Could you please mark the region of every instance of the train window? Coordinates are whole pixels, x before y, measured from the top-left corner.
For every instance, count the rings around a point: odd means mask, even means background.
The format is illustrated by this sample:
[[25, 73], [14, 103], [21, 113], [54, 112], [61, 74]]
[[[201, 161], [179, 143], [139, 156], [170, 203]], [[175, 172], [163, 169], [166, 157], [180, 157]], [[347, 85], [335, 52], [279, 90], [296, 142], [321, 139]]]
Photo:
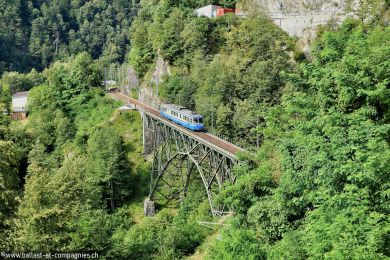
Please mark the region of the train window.
[[202, 124], [203, 122], [203, 118], [198, 118], [198, 123]]

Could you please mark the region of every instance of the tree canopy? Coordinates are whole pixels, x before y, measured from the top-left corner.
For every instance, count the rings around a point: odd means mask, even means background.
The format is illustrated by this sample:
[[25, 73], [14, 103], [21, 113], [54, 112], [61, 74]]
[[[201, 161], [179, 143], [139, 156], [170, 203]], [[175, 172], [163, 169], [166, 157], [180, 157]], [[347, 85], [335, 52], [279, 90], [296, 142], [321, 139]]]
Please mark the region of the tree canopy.
[[129, 29], [134, 17], [137, 13], [139, 1], [112, 1], [100, 0], [96, 1], [72, 0], [39, 1], [31, 0], [25, 1], [17, 0], [10, 2], [4, 1], [0, 2], [0, 20], [1, 24], [0, 39], [0, 75], [4, 71], [16, 71], [25, 72], [34, 68], [41, 70], [55, 61], [86, 51], [95, 59], [101, 58], [103, 64], [122, 63], [130, 46]]
[[[390, 77], [390, 26], [381, 17], [389, 2], [366, 1], [356, 9], [356, 19], [347, 19], [339, 26], [323, 26], [311, 46], [310, 61], [296, 51], [295, 41], [261, 13], [249, 11], [245, 19], [229, 14], [211, 19], [194, 15], [193, 9], [212, 2], [207, 0], [176, 1], [166, 0], [118, 1], [87, 0], [24, 1], [0, 2], [0, 72], [7, 70], [0, 79], [0, 251], [7, 252], [96, 252], [104, 259], [179, 259], [189, 257], [208, 259], [384, 259], [390, 258]], [[227, 206], [231, 213], [220, 219], [213, 219], [201, 177], [195, 173], [191, 175], [187, 195], [183, 200], [157, 204], [157, 215], [144, 218], [143, 201], [148, 195], [151, 164], [143, 153], [141, 116], [135, 111], [117, 111], [120, 103], [108, 97], [103, 88], [102, 64], [129, 62], [138, 73], [143, 86], [156, 87], [161, 100], [187, 106], [203, 114], [208, 131], [220, 135], [245, 148], [248, 153], [238, 154], [239, 162], [233, 170], [236, 180], [235, 185], [225, 185], [215, 199]], [[12, 121], [9, 113], [12, 91], [29, 90], [28, 121]], [[157, 86], [150, 84], [157, 58], [168, 64], [170, 73]], [[222, 6], [233, 7], [237, 1], [221, 1]], [[204, 227], [205, 221], [214, 227]]]

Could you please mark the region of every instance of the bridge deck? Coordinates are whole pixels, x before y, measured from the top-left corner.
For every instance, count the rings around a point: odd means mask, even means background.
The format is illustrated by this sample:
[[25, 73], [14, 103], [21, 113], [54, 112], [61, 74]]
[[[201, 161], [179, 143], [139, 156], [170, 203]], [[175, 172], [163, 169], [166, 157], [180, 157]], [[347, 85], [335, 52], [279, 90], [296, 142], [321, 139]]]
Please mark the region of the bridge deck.
[[223, 152], [228, 155], [235, 157], [235, 154], [240, 151], [244, 151], [243, 149], [229, 142], [209, 133], [201, 132], [195, 132], [176, 124], [161, 116], [159, 110], [156, 109], [144, 103], [123, 94], [119, 93], [109, 93], [115, 99], [121, 101], [125, 103], [130, 103], [134, 104], [139, 107], [145, 112], [154, 117], [159, 119], [159, 120], [176, 128], [199, 141], [212, 146]]

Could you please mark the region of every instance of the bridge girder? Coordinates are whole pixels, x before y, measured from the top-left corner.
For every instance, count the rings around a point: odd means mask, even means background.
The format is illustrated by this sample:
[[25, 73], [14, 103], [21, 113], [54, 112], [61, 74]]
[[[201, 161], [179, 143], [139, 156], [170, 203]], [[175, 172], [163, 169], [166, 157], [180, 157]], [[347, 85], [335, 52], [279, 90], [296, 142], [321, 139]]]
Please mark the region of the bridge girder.
[[[160, 196], [168, 201], [176, 199], [180, 201], [186, 196], [191, 178], [191, 174], [197, 173], [201, 179], [207, 195], [211, 211], [214, 217], [221, 216], [226, 212], [223, 205], [217, 205], [214, 200], [217, 193], [222, 190], [225, 184], [235, 182], [235, 177], [232, 172], [233, 167], [237, 162], [235, 157], [225, 153], [214, 146], [203, 142], [178, 128], [164, 122], [146, 113], [142, 113], [144, 124], [144, 143], [148, 141], [148, 148], [145, 147], [145, 151], [153, 154], [153, 170], [151, 176], [149, 197], [147, 198], [148, 203], [152, 202], [154, 208], [154, 200]], [[146, 215], [154, 215], [154, 210], [149, 213], [145, 210]]]

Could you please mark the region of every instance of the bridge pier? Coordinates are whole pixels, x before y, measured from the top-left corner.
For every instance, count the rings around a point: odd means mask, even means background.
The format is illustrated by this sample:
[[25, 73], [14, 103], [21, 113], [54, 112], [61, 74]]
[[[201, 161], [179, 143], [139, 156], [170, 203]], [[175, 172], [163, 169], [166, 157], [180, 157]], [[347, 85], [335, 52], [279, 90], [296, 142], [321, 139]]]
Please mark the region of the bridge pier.
[[143, 123], [143, 139], [144, 153], [145, 155], [149, 155], [153, 153], [154, 149], [154, 134], [152, 130], [148, 125], [148, 120], [146, 120], [146, 116], [144, 112], [141, 112], [141, 115]]
[[121, 100], [126, 103], [132, 102], [139, 106], [140, 111], [143, 122], [143, 134], [144, 154], [147, 155], [153, 154], [153, 167], [151, 175], [150, 189], [148, 198], [144, 202], [144, 209], [145, 215], [150, 216], [155, 215], [156, 211], [155, 201], [159, 203], [170, 203], [174, 201], [180, 201], [186, 196], [192, 176], [197, 177], [202, 183], [209, 202], [211, 214], [215, 217], [222, 216], [229, 213], [223, 204], [214, 200], [215, 196], [228, 184], [234, 184], [236, 179], [233, 173], [233, 168], [238, 159], [235, 153], [244, 150], [224, 140], [210, 134], [193, 132], [169, 121], [163, 118], [158, 111], [134, 99], [119, 93], [111, 93], [110, 95], [117, 100]]
[[144, 137], [152, 135], [149, 140], [153, 143], [149, 146], [145, 141], [145, 149], [150, 147], [153, 151], [153, 166], [150, 187], [149, 197], [144, 203], [145, 215], [149, 216], [155, 214], [155, 208], [154, 201], [164, 204], [182, 200], [186, 196], [191, 176], [196, 173], [203, 184], [209, 202], [211, 214], [215, 217], [223, 216], [228, 213], [223, 204], [214, 201], [215, 196], [222, 190], [227, 183], [233, 184], [235, 180], [232, 170], [237, 161], [235, 155], [230, 153], [218, 146], [204, 141], [191, 132], [182, 130], [169, 122], [162, 121], [151, 114], [145, 114], [144, 121]]
[[155, 207], [155, 203], [154, 201], [149, 199], [150, 198], [146, 198], [144, 201], [144, 212], [145, 216], [151, 217], [149, 216], [154, 216], [156, 212]]

